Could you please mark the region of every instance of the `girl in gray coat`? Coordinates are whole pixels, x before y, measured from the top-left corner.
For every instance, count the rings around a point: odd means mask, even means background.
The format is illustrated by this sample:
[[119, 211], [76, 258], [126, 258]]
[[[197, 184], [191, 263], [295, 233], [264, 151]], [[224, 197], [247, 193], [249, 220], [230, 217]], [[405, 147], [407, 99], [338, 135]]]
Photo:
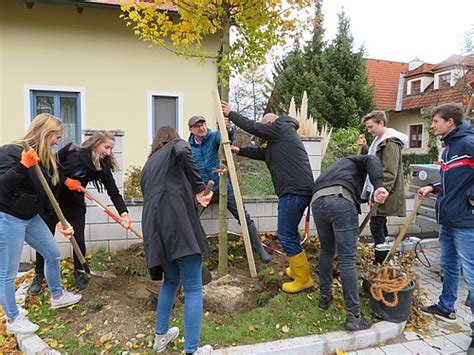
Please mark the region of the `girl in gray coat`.
[[205, 186], [199, 174], [189, 144], [181, 139], [174, 128], [167, 126], [159, 128], [153, 141], [150, 155], [142, 171], [141, 180], [144, 201], [142, 219], [146, 260], [152, 279], [161, 279], [164, 273], [164, 281], [159, 293], [154, 349], [158, 352], [164, 351], [168, 343], [179, 335], [179, 329], [175, 327], [169, 328], [169, 319], [176, 293], [181, 281], [185, 295], [184, 314], [185, 338], [184, 349], [187, 354], [211, 354], [212, 348], [209, 344], [198, 349], [203, 306], [202, 293], [202, 259], [209, 251], [205, 234], [194, 206], [194, 198], [205, 207], [210, 201], [212, 193], [203, 197]]

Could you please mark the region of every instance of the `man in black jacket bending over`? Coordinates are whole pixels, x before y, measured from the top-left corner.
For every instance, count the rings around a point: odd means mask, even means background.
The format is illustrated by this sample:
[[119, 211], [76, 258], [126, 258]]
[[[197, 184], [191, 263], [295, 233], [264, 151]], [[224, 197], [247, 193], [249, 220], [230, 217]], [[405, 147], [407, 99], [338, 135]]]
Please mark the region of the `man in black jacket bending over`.
[[233, 111], [227, 102], [222, 102], [221, 104], [224, 115], [240, 128], [267, 141], [266, 147], [231, 147], [234, 154], [265, 161], [271, 175], [276, 194], [278, 198], [278, 238], [289, 260], [290, 267], [285, 272], [295, 281], [282, 284], [282, 291], [290, 293], [296, 293], [313, 286], [313, 281], [311, 277], [308, 261], [304, 251], [300, 244], [300, 238], [298, 227], [305, 209], [310, 203], [312, 192], [313, 176], [307, 153], [297, 132], [299, 125], [295, 119], [287, 116], [277, 116], [273, 114], [266, 114], [261, 122], [255, 122]]
[[333, 263], [336, 252], [338, 256], [343, 294], [347, 315], [345, 326], [346, 330], [359, 330], [371, 328], [371, 322], [366, 320], [360, 312], [356, 259], [358, 232], [358, 216], [360, 212], [360, 204], [367, 201], [361, 200], [361, 193], [367, 174], [374, 187], [374, 198], [377, 203], [383, 203], [388, 196], [388, 192], [383, 186], [383, 171], [381, 163], [377, 157], [369, 155], [348, 157], [340, 160], [333, 164], [318, 177], [313, 186], [312, 210], [321, 245], [319, 260], [320, 290], [319, 308], [326, 311], [332, 300], [332, 277]]

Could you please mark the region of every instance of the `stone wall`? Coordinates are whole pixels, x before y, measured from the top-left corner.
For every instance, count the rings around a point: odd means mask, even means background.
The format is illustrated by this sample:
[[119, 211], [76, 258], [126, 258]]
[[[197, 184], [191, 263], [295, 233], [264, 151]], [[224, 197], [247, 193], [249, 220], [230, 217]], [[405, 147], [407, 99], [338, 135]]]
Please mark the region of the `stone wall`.
[[[109, 251], [114, 251], [126, 248], [132, 244], [141, 241], [134, 234], [125, 230], [97, 207], [89, 205], [87, 214], [85, 235], [87, 243], [87, 251], [95, 251], [102, 247]], [[245, 197], [244, 203], [260, 232], [275, 232], [277, 228], [277, 197], [260, 198], [256, 197]], [[213, 205], [204, 210], [201, 219], [204, 228], [207, 234], [213, 234], [218, 232], [218, 205]], [[129, 203], [129, 209], [131, 218], [135, 227], [141, 230], [141, 215], [142, 205], [138, 203]], [[396, 217], [388, 217], [388, 224], [389, 234], [397, 236], [402, 228], [406, 218]], [[72, 256], [72, 249], [69, 242], [57, 232], [55, 237], [58, 242], [63, 257]], [[234, 218], [228, 214], [228, 230], [235, 233], [241, 233], [240, 226]], [[22, 257], [22, 261], [34, 260], [34, 253], [29, 246], [25, 245]], [[431, 231], [412, 224], [407, 233], [425, 233]], [[407, 215], [411, 212], [414, 205], [414, 197], [410, 195], [407, 199]], [[362, 208], [363, 213], [359, 218], [360, 224], [368, 211], [367, 203]], [[315, 226], [311, 217], [310, 228], [311, 235], [315, 235]], [[370, 232], [367, 225], [362, 234], [369, 236]], [[304, 227], [304, 219], [300, 225], [302, 231]]]

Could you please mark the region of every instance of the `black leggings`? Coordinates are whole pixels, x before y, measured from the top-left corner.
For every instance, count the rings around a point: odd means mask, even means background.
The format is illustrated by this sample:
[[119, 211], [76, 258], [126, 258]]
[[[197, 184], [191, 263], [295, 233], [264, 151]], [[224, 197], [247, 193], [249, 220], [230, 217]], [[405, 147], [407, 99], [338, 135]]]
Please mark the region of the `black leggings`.
[[[84, 235], [85, 225], [85, 214], [75, 216], [71, 217], [66, 216], [66, 220], [71, 224], [74, 229], [74, 236], [80, 249], [84, 256], [86, 255], [86, 248]], [[35, 273], [44, 276], [44, 258], [36, 251]], [[81, 270], [82, 266], [76, 254], [77, 253], [73, 253], [74, 259], [74, 270]], [[44, 220], [53, 234], [53, 236], [55, 231], [56, 225], [56, 220], [50, 220], [48, 221]]]
[[[385, 242], [385, 238], [388, 236], [387, 219], [385, 216], [375, 216], [370, 218], [370, 230], [373, 237], [375, 246], [381, 244]], [[389, 252], [383, 251], [379, 251], [375, 250], [375, 263], [380, 263], [380, 264], [384, 261], [385, 257]]]

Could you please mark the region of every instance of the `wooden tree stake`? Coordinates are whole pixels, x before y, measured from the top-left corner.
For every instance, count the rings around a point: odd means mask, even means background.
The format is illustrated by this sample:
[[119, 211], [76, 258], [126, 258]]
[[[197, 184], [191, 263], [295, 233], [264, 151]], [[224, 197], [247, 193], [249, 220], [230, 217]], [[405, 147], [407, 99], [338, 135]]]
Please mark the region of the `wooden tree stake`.
[[238, 181], [233, 158], [228, 137], [228, 133], [226, 127], [223, 113], [222, 113], [220, 96], [217, 90], [213, 90], [212, 93], [215, 104], [216, 113], [218, 125], [221, 135], [221, 143], [223, 147], [225, 156], [227, 163], [229, 176], [231, 181], [235, 197], [244, 241], [244, 244], [248, 261], [251, 277], [257, 277], [257, 275], [253, 253], [249, 236], [248, 228]]

